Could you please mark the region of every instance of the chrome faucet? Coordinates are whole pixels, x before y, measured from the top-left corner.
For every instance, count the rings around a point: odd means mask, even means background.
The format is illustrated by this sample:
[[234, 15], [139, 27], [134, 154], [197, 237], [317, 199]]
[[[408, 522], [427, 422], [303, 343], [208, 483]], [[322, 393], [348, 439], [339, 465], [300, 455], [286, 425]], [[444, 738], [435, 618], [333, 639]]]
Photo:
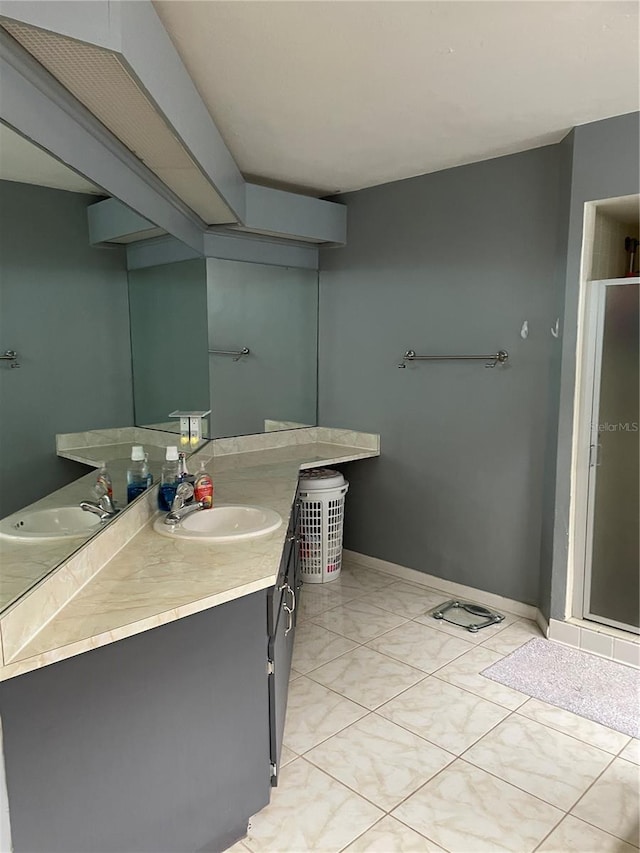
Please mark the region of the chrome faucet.
[[167, 515], [164, 521], [165, 524], [171, 525], [175, 525], [187, 516], [197, 511], [205, 509], [204, 504], [200, 501], [182, 505], [176, 507], [176, 503], [174, 499], [171, 510]]
[[172, 502], [171, 509], [165, 518], [164, 523], [168, 525], [175, 525], [188, 515], [205, 508], [204, 504], [200, 501], [194, 502], [192, 500], [194, 493], [193, 486], [189, 483], [181, 483], [176, 490], [176, 494]]
[[107, 493], [100, 496], [97, 502], [87, 501], [80, 502], [80, 508], [85, 511], [91, 512], [99, 516], [101, 522], [105, 522], [115, 516], [119, 511], [115, 506], [111, 498]]

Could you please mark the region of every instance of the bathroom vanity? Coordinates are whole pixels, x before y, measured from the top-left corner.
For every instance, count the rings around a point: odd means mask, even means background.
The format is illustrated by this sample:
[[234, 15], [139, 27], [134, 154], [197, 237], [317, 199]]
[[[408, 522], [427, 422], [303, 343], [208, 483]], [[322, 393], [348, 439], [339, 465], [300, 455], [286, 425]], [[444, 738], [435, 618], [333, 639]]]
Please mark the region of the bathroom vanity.
[[[205, 458], [214, 476], [217, 503], [251, 503], [269, 507], [283, 516], [283, 526], [266, 536], [230, 545], [170, 539], [153, 531], [155, 489], [75, 555], [75, 565], [62, 565], [0, 619], [4, 653], [0, 689], [5, 765], [13, 847], [16, 853], [83, 853], [224, 850], [245, 834], [248, 819], [268, 803], [272, 786], [277, 784], [297, 608], [302, 592], [297, 563], [297, 481], [300, 470], [379, 456], [378, 436], [313, 428], [213, 442], [193, 458]], [[129, 516], [138, 518], [139, 526], [127, 540], [117, 543], [118, 528]]]
[[266, 591], [261, 591], [4, 682], [0, 687], [6, 770], [14, 850], [53, 853], [84, 853], [97, 851], [223, 850], [243, 834], [249, 817], [268, 803], [270, 780], [269, 702], [266, 669]]

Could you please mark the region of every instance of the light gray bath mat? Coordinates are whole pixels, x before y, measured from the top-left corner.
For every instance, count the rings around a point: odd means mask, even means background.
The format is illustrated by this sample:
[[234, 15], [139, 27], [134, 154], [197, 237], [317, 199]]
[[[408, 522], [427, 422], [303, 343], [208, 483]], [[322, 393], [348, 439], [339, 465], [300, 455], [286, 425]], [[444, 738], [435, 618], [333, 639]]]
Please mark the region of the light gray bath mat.
[[529, 641], [511, 654], [484, 670], [482, 675], [523, 693], [634, 737], [640, 737], [640, 670], [537, 637]]

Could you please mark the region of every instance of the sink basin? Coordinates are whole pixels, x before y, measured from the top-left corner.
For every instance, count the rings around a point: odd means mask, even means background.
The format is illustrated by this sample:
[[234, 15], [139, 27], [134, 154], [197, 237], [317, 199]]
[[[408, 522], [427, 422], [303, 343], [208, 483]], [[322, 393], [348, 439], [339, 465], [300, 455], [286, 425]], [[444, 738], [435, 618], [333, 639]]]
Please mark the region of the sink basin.
[[194, 512], [173, 527], [164, 523], [165, 516], [160, 517], [154, 524], [155, 532], [175, 538], [182, 538], [212, 543], [239, 542], [268, 534], [279, 528], [282, 523], [282, 518], [277, 512], [261, 506], [241, 505], [227, 505]]
[[97, 531], [101, 526], [99, 519], [95, 514], [83, 510], [76, 506], [65, 506], [55, 508], [18, 512], [0, 522], [0, 535], [7, 538], [23, 540], [49, 540], [78, 537], [86, 537]]

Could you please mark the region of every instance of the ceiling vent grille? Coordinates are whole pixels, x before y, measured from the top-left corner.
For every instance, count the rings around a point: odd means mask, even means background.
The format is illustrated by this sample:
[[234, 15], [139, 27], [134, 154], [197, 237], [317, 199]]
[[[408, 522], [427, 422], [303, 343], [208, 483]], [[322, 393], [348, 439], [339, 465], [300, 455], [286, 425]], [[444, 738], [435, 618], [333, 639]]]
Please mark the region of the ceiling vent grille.
[[141, 161], [208, 225], [234, 223], [236, 218], [151, 101], [142, 87], [115, 53], [47, 31], [6, 20], [1, 25]]

